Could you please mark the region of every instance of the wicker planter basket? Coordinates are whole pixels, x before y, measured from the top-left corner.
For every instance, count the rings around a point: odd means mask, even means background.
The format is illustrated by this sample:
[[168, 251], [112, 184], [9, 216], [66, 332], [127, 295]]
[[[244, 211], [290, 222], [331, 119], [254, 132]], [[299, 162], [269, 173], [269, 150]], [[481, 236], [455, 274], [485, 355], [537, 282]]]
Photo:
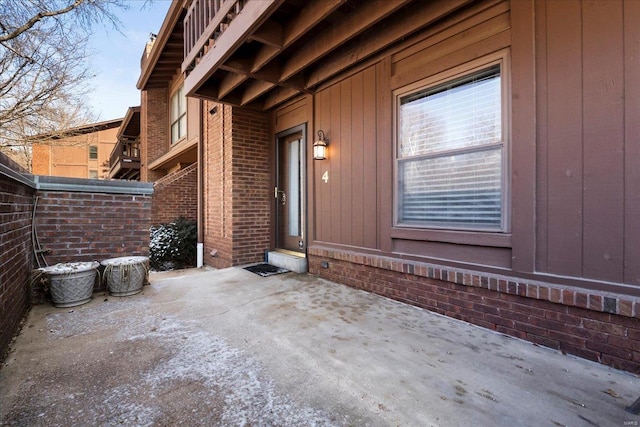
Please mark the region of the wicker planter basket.
[[49, 279], [49, 289], [55, 307], [70, 307], [84, 304], [90, 301], [92, 296], [95, 281], [99, 264], [95, 262], [83, 262], [61, 263], [39, 269], [48, 275]]
[[105, 269], [103, 275], [103, 280], [105, 280], [110, 293], [115, 296], [127, 296], [136, 294], [142, 291], [143, 285], [146, 279], [149, 268], [149, 258], [141, 256], [132, 256], [128, 257], [121, 257], [108, 259], [101, 262]]

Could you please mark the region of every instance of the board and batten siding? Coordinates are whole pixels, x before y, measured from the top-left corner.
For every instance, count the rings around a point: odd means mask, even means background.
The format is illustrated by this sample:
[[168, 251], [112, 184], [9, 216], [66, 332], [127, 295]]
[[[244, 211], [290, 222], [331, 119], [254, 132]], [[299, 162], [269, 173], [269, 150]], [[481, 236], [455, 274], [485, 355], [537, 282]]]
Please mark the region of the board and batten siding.
[[584, 2], [567, 0], [560, 2], [536, 2], [537, 134], [537, 246], [536, 267], [538, 271], [556, 275], [577, 277], [602, 281], [640, 285], [640, 25], [640, 3], [635, 1]]
[[[329, 140], [329, 160], [314, 163], [313, 180], [315, 194], [313, 234], [315, 242], [374, 253], [435, 261], [446, 264], [483, 266], [490, 271], [510, 270], [525, 277], [581, 284], [606, 290], [608, 283], [640, 286], [640, 74], [640, 2], [630, 0], [592, 1], [544, 1], [513, 3], [498, 0], [476, 3], [459, 11], [390, 48], [387, 53], [319, 90], [314, 97], [314, 129], [323, 129]], [[445, 233], [393, 227], [394, 156], [393, 91], [483, 57], [506, 50], [511, 64], [504, 77], [509, 79], [510, 124], [508, 181], [510, 226], [506, 233]]]

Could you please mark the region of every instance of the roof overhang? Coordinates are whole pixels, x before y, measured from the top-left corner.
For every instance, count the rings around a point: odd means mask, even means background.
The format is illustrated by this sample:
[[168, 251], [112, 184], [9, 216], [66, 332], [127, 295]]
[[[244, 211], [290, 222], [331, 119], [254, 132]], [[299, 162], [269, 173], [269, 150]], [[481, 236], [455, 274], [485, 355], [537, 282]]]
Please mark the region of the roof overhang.
[[180, 72], [180, 68], [184, 57], [184, 38], [183, 21], [186, 10], [185, 8], [186, 0], [174, 0], [171, 4], [161, 27], [149, 52], [145, 49], [141, 61], [141, 73], [136, 85], [139, 90], [143, 90], [155, 87], [164, 87], [176, 73]]

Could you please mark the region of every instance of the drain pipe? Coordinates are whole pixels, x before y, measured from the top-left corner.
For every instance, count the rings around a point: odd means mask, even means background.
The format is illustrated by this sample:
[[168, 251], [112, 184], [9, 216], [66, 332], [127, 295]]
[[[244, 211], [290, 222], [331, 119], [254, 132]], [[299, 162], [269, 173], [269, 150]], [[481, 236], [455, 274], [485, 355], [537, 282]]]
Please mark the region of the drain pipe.
[[197, 258], [196, 267], [199, 268], [203, 267], [204, 237], [204, 162], [204, 122], [203, 118], [204, 114], [204, 100], [200, 99], [199, 102], [199, 125], [198, 148], [197, 195], [197, 246], [196, 250]]

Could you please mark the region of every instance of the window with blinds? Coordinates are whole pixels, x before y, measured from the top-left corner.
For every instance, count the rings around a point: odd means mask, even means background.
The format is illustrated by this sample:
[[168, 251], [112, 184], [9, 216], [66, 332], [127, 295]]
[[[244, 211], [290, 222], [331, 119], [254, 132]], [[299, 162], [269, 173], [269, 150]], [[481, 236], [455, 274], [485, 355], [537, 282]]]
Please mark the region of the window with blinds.
[[186, 136], [187, 124], [187, 120], [186, 115], [187, 111], [187, 102], [182, 85], [173, 95], [171, 98], [171, 143], [174, 143]]
[[504, 154], [501, 67], [497, 64], [457, 79], [399, 97], [397, 164], [398, 189], [396, 221], [398, 225], [459, 229], [500, 230], [504, 228], [504, 181], [503, 176]]

